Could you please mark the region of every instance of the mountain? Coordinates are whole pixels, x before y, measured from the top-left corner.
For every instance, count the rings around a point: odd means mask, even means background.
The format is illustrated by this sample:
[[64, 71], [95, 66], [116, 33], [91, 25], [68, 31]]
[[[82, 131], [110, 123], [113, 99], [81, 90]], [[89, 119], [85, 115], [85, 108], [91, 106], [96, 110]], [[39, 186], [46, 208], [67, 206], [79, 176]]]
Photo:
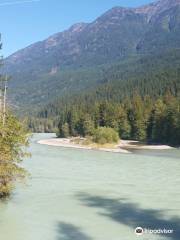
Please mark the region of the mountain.
[[28, 118], [28, 125], [33, 132], [57, 132], [59, 137], [78, 136], [85, 136], [89, 134], [93, 134], [94, 130], [100, 127], [111, 127], [118, 133], [121, 138], [165, 144], [169, 144], [175, 146], [179, 146], [180, 142], [180, 53], [180, 49], [176, 49], [152, 56], [145, 56], [128, 60], [129, 63], [120, 61], [115, 64], [110, 64], [104, 68], [104, 80], [97, 86], [94, 89], [90, 88], [76, 94], [69, 93], [57, 99], [42, 107], [36, 112]]
[[117, 62], [121, 62], [121, 66], [127, 66], [131, 63], [132, 59], [138, 59], [144, 56], [151, 56], [174, 49], [180, 49], [180, 0], [161, 0], [151, 4], [137, 8], [129, 8], [115, 7], [104, 14], [91, 23], [79, 23], [74, 25], [67, 30], [63, 32], [53, 35], [44, 41], [38, 42], [9, 56], [5, 61], [8, 73], [14, 77], [10, 84], [10, 90], [12, 94], [12, 100], [24, 107], [28, 105], [47, 103], [54, 98], [67, 94], [94, 88], [96, 86], [100, 85], [106, 81], [106, 73], [109, 66]]

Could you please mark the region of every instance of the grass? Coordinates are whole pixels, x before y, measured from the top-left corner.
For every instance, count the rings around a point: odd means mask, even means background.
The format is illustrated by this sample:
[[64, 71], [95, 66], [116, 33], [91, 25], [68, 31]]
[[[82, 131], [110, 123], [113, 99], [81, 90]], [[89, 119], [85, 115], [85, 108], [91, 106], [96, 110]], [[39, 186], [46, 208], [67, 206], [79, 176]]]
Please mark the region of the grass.
[[83, 146], [86, 146], [97, 149], [103, 148], [106, 149], [116, 149], [118, 144], [117, 143], [113, 143], [99, 144], [92, 141], [92, 137], [80, 138], [82, 137], [75, 137], [77, 138], [73, 138], [71, 141], [71, 143], [76, 144]]

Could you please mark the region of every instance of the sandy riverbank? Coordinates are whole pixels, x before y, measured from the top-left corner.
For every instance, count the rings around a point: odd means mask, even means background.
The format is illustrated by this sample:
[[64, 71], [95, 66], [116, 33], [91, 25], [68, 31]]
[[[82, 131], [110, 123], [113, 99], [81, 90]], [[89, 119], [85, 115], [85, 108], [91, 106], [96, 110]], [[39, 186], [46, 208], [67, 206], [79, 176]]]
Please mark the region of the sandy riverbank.
[[148, 145], [141, 143], [137, 141], [129, 140], [121, 140], [119, 146], [119, 147], [127, 149], [133, 149], [148, 150], [164, 150], [173, 149], [173, 147], [166, 145]]
[[121, 140], [118, 144], [111, 147], [112, 146], [99, 146], [91, 145], [93, 144], [87, 145], [79, 144], [75, 143], [73, 138], [64, 138], [60, 139], [56, 138], [51, 138], [53, 139], [47, 139], [38, 141], [39, 144], [45, 145], [62, 147], [71, 148], [82, 149], [93, 150], [97, 150], [109, 152], [122, 153], [131, 153], [131, 150], [139, 149], [140, 150], [161, 150], [172, 149], [172, 147], [165, 145], [144, 145], [140, 143], [137, 141], [125, 140]]
[[109, 152], [124, 153], [129, 153], [131, 152], [125, 149], [120, 148], [119, 145], [116, 145], [116, 146], [112, 148], [104, 147], [98, 147], [98, 148], [94, 146], [90, 145], [85, 145], [74, 143], [72, 137], [71, 139], [63, 138], [61, 139], [55, 138], [51, 139], [43, 140], [38, 141], [39, 144], [53, 146], [63, 147], [70, 148], [82, 149], [91, 150], [97, 150]]

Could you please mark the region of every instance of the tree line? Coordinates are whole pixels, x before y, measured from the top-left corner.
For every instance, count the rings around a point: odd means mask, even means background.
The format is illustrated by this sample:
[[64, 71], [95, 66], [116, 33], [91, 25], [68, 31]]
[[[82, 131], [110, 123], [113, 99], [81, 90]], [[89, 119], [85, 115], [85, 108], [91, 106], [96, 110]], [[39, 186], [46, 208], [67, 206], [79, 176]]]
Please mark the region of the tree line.
[[[60, 110], [54, 119], [49, 119], [47, 111], [40, 113], [48, 117], [40, 120], [29, 119], [29, 126], [36, 132], [39, 125], [44, 132], [50, 132], [53, 130], [57, 132], [58, 137], [83, 136], [91, 136], [97, 128], [102, 127], [112, 128], [116, 131], [121, 139], [130, 139], [152, 143], [160, 143], [174, 145], [180, 145], [180, 100], [169, 91], [167, 91], [165, 95], [156, 99], [154, 99], [147, 95], [143, 97], [136, 93], [131, 98], [127, 98], [118, 103], [111, 100], [94, 101], [91, 99], [84, 99], [84, 101], [80, 98], [73, 103], [67, 103], [60, 107]], [[36, 121], [36, 126], [34, 125], [34, 121]]]

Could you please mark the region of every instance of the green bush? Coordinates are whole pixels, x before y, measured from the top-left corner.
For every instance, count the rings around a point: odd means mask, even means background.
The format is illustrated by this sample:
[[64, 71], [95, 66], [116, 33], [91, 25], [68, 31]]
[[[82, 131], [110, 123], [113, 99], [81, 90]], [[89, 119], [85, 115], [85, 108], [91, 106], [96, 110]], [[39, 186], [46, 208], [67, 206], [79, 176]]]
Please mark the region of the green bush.
[[119, 137], [117, 132], [114, 129], [105, 127], [101, 127], [97, 128], [94, 132], [93, 137], [93, 141], [100, 144], [113, 143], [117, 143], [119, 141]]

